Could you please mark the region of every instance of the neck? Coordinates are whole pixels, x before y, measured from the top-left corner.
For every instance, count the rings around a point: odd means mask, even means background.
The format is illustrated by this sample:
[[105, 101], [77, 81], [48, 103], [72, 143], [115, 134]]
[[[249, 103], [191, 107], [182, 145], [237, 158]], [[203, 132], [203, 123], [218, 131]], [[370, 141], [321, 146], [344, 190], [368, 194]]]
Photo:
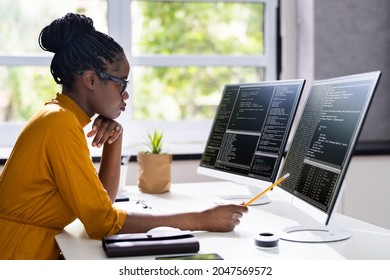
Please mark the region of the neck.
[[88, 116], [90, 119], [94, 114], [95, 116], [95, 112], [89, 107], [87, 99], [87, 92], [75, 90], [68, 91], [64, 89], [63, 89], [61, 93], [67, 96], [73, 100]]

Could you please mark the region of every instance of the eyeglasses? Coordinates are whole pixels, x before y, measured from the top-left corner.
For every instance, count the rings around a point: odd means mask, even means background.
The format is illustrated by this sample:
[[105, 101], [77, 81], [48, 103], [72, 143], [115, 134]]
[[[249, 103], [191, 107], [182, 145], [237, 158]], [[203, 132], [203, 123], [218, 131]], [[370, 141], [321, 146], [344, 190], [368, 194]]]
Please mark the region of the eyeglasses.
[[137, 200], [136, 203], [138, 205], [139, 205], [144, 209], [152, 209], [152, 207], [146, 204], [145, 201], [141, 200]]
[[[120, 93], [122, 96], [126, 90], [127, 86], [129, 82], [128, 80], [121, 79], [117, 77], [109, 75], [109, 74], [103, 72], [97, 71], [94, 72], [102, 79], [106, 80], [110, 80], [121, 85], [122, 87]], [[80, 75], [82, 74], [86, 71], [84, 70], [79, 70], [75, 72]]]
[[122, 87], [120, 93], [122, 96], [126, 90], [127, 86], [129, 82], [128, 80], [121, 79], [110, 75], [106, 73], [98, 71], [96, 71], [96, 74], [102, 79], [106, 80], [110, 80], [121, 85]]

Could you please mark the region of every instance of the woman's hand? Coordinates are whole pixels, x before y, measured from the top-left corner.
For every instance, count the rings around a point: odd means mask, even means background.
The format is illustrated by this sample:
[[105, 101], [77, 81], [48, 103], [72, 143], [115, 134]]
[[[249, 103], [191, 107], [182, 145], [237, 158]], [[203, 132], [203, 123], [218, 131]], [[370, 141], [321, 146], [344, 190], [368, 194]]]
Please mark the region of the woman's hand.
[[240, 225], [240, 220], [244, 213], [248, 211], [247, 207], [243, 205], [237, 205], [232, 204], [228, 205], [219, 205], [201, 212], [202, 225], [202, 229], [212, 232], [226, 232], [234, 230], [235, 226]]
[[111, 144], [122, 134], [123, 130], [122, 126], [116, 121], [102, 116], [98, 116], [94, 121], [92, 126], [92, 130], [87, 133], [87, 137], [91, 137], [95, 136], [92, 142], [92, 147], [100, 147], [107, 142], [109, 144]]

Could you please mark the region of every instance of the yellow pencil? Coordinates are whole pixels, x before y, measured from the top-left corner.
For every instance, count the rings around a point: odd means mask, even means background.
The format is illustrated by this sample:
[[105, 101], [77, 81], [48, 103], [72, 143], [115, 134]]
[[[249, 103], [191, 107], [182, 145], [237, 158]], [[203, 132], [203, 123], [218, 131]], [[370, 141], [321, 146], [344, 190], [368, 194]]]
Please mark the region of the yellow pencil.
[[245, 203], [245, 206], [249, 206], [251, 204], [256, 200], [262, 196], [267, 192], [273, 188], [277, 185], [284, 181], [289, 175], [291, 174], [287, 173], [279, 179], [269, 187], [257, 195], [249, 201]]

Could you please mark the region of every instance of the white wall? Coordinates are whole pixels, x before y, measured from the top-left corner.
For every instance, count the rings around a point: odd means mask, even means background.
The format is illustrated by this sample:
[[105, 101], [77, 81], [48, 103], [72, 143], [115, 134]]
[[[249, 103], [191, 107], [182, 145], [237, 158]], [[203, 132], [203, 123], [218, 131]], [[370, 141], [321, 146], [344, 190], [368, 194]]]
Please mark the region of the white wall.
[[[196, 173], [196, 170], [199, 164], [199, 160], [179, 160], [172, 162], [171, 171], [171, 175], [172, 183], [200, 182], [219, 181], [216, 179], [202, 175]], [[138, 164], [135, 162], [130, 162], [127, 169], [126, 184], [129, 185], [137, 185], [138, 175]], [[95, 164], [98, 171], [99, 164]]]
[[[202, 175], [196, 173], [197, 166], [199, 165], [199, 160], [181, 160], [177, 161], [172, 161], [171, 172], [172, 183], [198, 182], [217, 181], [216, 179]], [[131, 185], [136, 185], [138, 176], [138, 166], [136, 162], [131, 162], [128, 166], [128, 171], [126, 180], [126, 184]]]
[[390, 205], [389, 201], [390, 195], [390, 186], [388, 177], [390, 170], [390, 155], [384, 155], [382, 156], [357, 156], [352, 159], [347, 173], [346, 184], [346, 190], [343, 199], [342, 212], [346, 215], [374, 224], [390, 229], [390, 218], [388, 214], [390, 211]]

